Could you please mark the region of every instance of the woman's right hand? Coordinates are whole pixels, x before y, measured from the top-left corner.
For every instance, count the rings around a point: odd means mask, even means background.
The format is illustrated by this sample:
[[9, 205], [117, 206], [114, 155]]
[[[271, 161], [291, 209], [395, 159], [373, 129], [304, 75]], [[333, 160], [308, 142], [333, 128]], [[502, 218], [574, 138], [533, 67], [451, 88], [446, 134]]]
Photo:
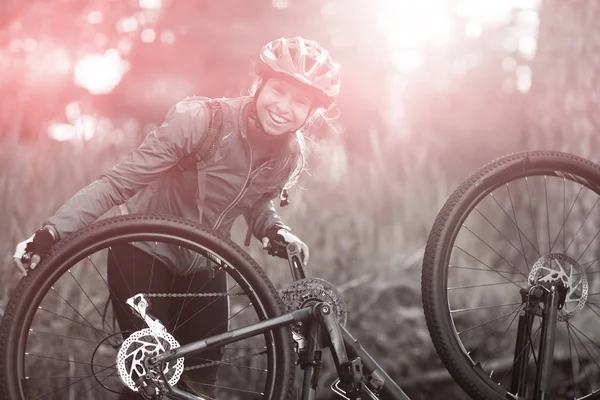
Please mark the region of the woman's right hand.
[[52, 246], [56, 241], [50, 230], [46, 229], [39, 229], [34, 235], [17, 245], [13, 259], [16, 266], [25, 277], [30, 269], [32, 271], [47, 254]]

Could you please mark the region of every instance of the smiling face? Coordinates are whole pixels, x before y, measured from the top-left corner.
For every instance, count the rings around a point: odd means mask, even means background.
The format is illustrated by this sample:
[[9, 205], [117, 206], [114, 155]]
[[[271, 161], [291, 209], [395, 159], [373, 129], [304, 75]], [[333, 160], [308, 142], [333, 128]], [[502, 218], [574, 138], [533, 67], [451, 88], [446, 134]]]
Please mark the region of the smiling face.
[[270, 78], [264, 85], [260, 93], [256, 103], [257, 115], [264, 129], [265, 133], [275, 136], [288, 132], [295, 131], [303, 125], [307, 118], [316, 99], [314, 95], [298, 84], [294, 84], [284, 79]]

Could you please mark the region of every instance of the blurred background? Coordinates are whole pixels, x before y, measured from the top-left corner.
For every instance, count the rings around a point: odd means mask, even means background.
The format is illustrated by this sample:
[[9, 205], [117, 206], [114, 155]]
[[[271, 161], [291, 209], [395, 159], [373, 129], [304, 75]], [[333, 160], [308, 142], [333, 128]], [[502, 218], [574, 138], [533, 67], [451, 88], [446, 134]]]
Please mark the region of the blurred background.
[[[311, 274], [331, 281], [342, 290], [351, 311], [347, 326], [413, 399], [437, 398], [442, 390], [446, 399], [467, 397], [449, 378], [435, 354], [423, 317], [420, 294], [420, 270], [426, 238], [439, 209], [459, 183], [480, 166], [507, 153], [527, 149], [561, 149], [598, 161], [596, 128], [600, 120], [594, 110], [600, 100], [597, 83], [600, 6], [595, 1], [528, 0], [253, 0], [194, 1], [190, 0], [53, 0], [35, 1], [3, 0], [0, 7], [0, 236], [1, 265], [0, 316], [20, 276], [10, 261], [16, 244], [31, 235], [63, 202], [112, 166], [162, 120], [169, 107], [186, 96], [233, 97], [247, 94], [259, 48], [271, 40], [283, 36], [301, 36], [319, 41], [340, 65], [343, 89], [336, 108], [330, 112], [330, 123], [319, 126], [310, 138], [309, 172], [290, 193], [291, 205], [280, 210], [284, 219], [311, 248]], [[256, 241], [249, 250], [279, 287], [290, 283], [285, 262], [264, 256]], [[241, 244], [246, 227], [240, 220], [232, 236]], [[332, 381], [331, 365], [325, 365], [323, 388]]]

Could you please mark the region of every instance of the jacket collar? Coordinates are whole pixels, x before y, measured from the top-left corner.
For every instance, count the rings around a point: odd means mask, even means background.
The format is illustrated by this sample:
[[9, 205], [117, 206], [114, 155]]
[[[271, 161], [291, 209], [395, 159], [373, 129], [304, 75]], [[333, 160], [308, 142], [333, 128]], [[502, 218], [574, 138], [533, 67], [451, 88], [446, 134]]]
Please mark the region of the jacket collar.
[[239, 120], [239, 126], [240, 132], [243, 137], [247, 139], [247, 130], [248, 116], [253, 99], [253, 96], [242, 96], [242, 101], [240, 109]]

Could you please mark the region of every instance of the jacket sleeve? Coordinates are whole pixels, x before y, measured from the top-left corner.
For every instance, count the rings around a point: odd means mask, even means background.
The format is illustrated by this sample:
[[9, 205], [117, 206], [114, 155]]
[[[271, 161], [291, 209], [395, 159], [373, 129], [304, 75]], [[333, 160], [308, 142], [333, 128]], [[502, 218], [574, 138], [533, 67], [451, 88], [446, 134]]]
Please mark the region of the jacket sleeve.
[[207, 129], [207, 110], [202, 102], [197, 101], [193, 102], [185, 100], [176, 104], [169, 112], [163, 124], [158, 128], [147, 135], [140, 146], [130, 151], [128, 155], [107, 173], [78, 192], [63, 205], [58, 210], [54, 215], [44, 221], [43, 225], [52, 225], [60, 236], [76, 230], [94, 221], [115, 205], [120, 205], [144, 187], [178, 163], [183, 156], [193, 153], [204, 137]]
[[273, 201], [269, 199], [261, 199], [250, 211], [244, 214], [244, 216], [248, 225], [248, 234], [246, 237], [245, 245], [248, 246], [249, 244], [250, 237], [249, 233], [252, 232], [257, 239], [261, 240], [269, 228], [276, 226], [289, 230], [292, 229], [284, 223], [281, 218], [276, 212], [274, 206]]

